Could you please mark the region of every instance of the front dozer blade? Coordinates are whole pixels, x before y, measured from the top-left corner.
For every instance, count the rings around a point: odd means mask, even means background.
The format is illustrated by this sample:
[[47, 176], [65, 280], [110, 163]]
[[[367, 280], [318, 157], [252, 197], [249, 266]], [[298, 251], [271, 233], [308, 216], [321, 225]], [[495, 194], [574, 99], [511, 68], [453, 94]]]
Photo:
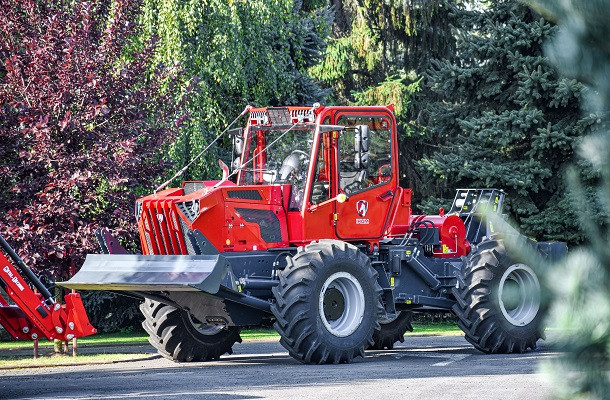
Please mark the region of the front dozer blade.
[[151, 256], [127, 254], [89, 254], [79, 272], [68, 281], [57, 284], [70, 289], [83, 290], [95, 290], [141, 292], [178, 292], [201, 291], [216, 295], [221, 284], [227, 278], [227, 274], [232, 274], [229, 265], [224, 257], [220, 255], [157, 255]]
[[122, 292], [139, 297], [152, 299], [188, 311], [198, 320], [210, 323], [220, 323], [228, 325], [251, 325], [261, 323], [264, 314], [270, 312], [270, 303], [243, 293], [239, 289], [229, 262], [223, 255], [144, 255], [122, 254], [89, 254], [78, 273], [68, 281], [57, 284], [70, 289]]

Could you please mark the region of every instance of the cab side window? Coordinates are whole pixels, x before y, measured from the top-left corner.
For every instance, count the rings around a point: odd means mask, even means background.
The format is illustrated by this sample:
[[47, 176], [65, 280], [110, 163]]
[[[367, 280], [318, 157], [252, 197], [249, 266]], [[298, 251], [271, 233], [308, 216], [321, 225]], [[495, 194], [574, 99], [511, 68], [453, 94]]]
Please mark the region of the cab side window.
[[328, 143], [330, 140], [330, 133], [324, 133], [321, 137], [320, 145], [316, 162], [315, 173], [312, 186], [311, 201], [312, 204], [319, 204], [329, 199], [330, 197], [330, 171], [328, 147]]
[[342, 132], [339, 138], [339, 177], [340, 191], [349, 194], [388, 182], [391, 178], [391, 131], [389, 118], [383, 117], [361, 117], [341, 116], [338, 121], [338, 125], [351, 126], [364, 125], [368, 126], [368, 136], [364, 137], [356, 131], [351, 129]]

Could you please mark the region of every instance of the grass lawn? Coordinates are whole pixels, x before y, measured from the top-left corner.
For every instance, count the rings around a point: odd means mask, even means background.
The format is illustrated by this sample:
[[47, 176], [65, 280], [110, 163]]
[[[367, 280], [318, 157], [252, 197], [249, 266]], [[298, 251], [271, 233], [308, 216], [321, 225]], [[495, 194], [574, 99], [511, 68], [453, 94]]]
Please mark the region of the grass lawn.
[[[41, 366], [53, 366], [71, 364], [87, 363], [91, 364], [113, 362], [146, 357], [147, 355], [142, 353], [136, 354], [127, 353], [113, 354], [105, 354], [103, 346], [138, 344], [144, 344], [148, 343], [146, 334], [137, 332], [135, 333], [124, 333], [100, 334], [78, 339], [78, 346], [84, 346], [89, 347], [102, 346], [99, 353], [95, 354], [80, 355], [76, 357], [66, 356], [42, 355], [49, 352], [53, 345], [53, 341], [40, 341], [41, 356], [37, 359], [33, 359], [31, 355], [13, 356], [10, 349], [33, 349], [32, 341], [18, 341], [0, 342], [0, 368], [21, 368]], [[463, 333], [455, 323], [447, 322], [439, 323], [413, 323], [414, 331], [405, 333], [409, 336], [426, 335], [458, 335]], [[279, 339], [279, 335], [273, 329], [267, 328], [265, 329], [247, 329], [242, 331], [241, 335], [244, 340], [263, 340], [268, 339], [275, 340]]]
[[425, 323], [418, 323], [416, 322], [412, 324], [413, 326], [413, 332], [407, 332], [406, 334], [410, 336], [427, 335], [425, 336], [442, 335], [462, 335], [463, 331], [459, 328], [455, 322], [447, 322]]
[[[148, 343], [146, 333], [135, 332], [137, 333], [122, 333], [98, 334], [78, 339], [78, 345], [90, 347], [96, 346], [113, 345], [143, 344]], [[439, 323], [413, 323], [414, 332], [407, 332], [407, 335], [455, 335], [463, 333], [455, 323], [445, 322]], [[251, 340], [273, 338], [280, 338], [274, 329], [247, 329], [242, 331], [241, 335], [244, 340]], [[33, 346], [31, 341], [7, 341], [5, 342], [0, 342], [0, 350], [15, 349], [27, 349]], [[39, 347], [44, 348], [53, 346], [53, 341], [39, 341]]]
[[20, 368], [33, 367], [52, 366], [78, 364], [87, 364], [106, 363], [144, 358], [150, 356], [146, 354], [135, 353], [105, 354], [101, 354], [79, 355], [75, 357], [64, 355], [56, 356], [42, 355], [35, 359], [30, 356], [0, 357], [0, 368]]
[[[456, 323], [450, 322], [439, 322], [437, 323], [413, 323], [414, 332], [406, 332], [406, 335], [411, 336], [416, 336], [423, 335], [427, 336], [440, 335], [462, 335], [463, 331], [458, 327]], [[279, 336], [275, 330], [271, 329], [253, 329], [242, 331], [241, 335], [244, 340], [253, 339], [279, 338]]]
[[[138, 333], [122, 333], [98, 334], [78, 339], [78, 346], [85, 345], [89, 346], [100, 345], [120, 345], [138, 343], [147, 343], [148, 336], [144, 333], [136, 332]], [[14, 341], [0, 342], [0, 351], [6, 349], [33, 348], [33, 341], [23, 341]], [[39, 347], [53, 347], [53, 341], [39, 340]]]

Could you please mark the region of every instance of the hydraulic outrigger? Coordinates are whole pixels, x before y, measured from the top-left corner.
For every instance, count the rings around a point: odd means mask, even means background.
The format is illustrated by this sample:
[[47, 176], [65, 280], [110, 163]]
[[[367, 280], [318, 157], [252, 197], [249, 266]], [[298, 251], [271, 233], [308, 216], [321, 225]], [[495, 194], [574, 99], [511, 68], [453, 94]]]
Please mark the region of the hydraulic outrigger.
[[15, 304], [11, 305], [8, 301], [0, 295], [0, 323], [14, 339], [37, 340], [43, 338], [65, 341], [94, 334], [98, 331], [90, 324], [79, 293], [70, 293], [64, 296], [65, 305], [56, 301], [48, 289], [8, 244], [0, 234], [0, 245], [12, 262], [0, 251], [0, 286]]

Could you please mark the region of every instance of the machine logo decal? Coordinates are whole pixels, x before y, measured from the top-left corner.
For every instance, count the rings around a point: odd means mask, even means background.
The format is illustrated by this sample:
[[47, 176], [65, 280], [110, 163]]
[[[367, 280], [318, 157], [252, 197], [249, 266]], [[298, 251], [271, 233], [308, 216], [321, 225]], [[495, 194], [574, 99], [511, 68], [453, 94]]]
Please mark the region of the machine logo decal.
[[362, 217], [365, 217], [368, 211], [368, 202], [365, 200], [359, 200], [356, 204], [357, 213]]
[[157, 213], [157, 218], [159, 222], [159, 223], [163, 223], [164, 217], [164, 215], [159, 213], [158, 215]]

